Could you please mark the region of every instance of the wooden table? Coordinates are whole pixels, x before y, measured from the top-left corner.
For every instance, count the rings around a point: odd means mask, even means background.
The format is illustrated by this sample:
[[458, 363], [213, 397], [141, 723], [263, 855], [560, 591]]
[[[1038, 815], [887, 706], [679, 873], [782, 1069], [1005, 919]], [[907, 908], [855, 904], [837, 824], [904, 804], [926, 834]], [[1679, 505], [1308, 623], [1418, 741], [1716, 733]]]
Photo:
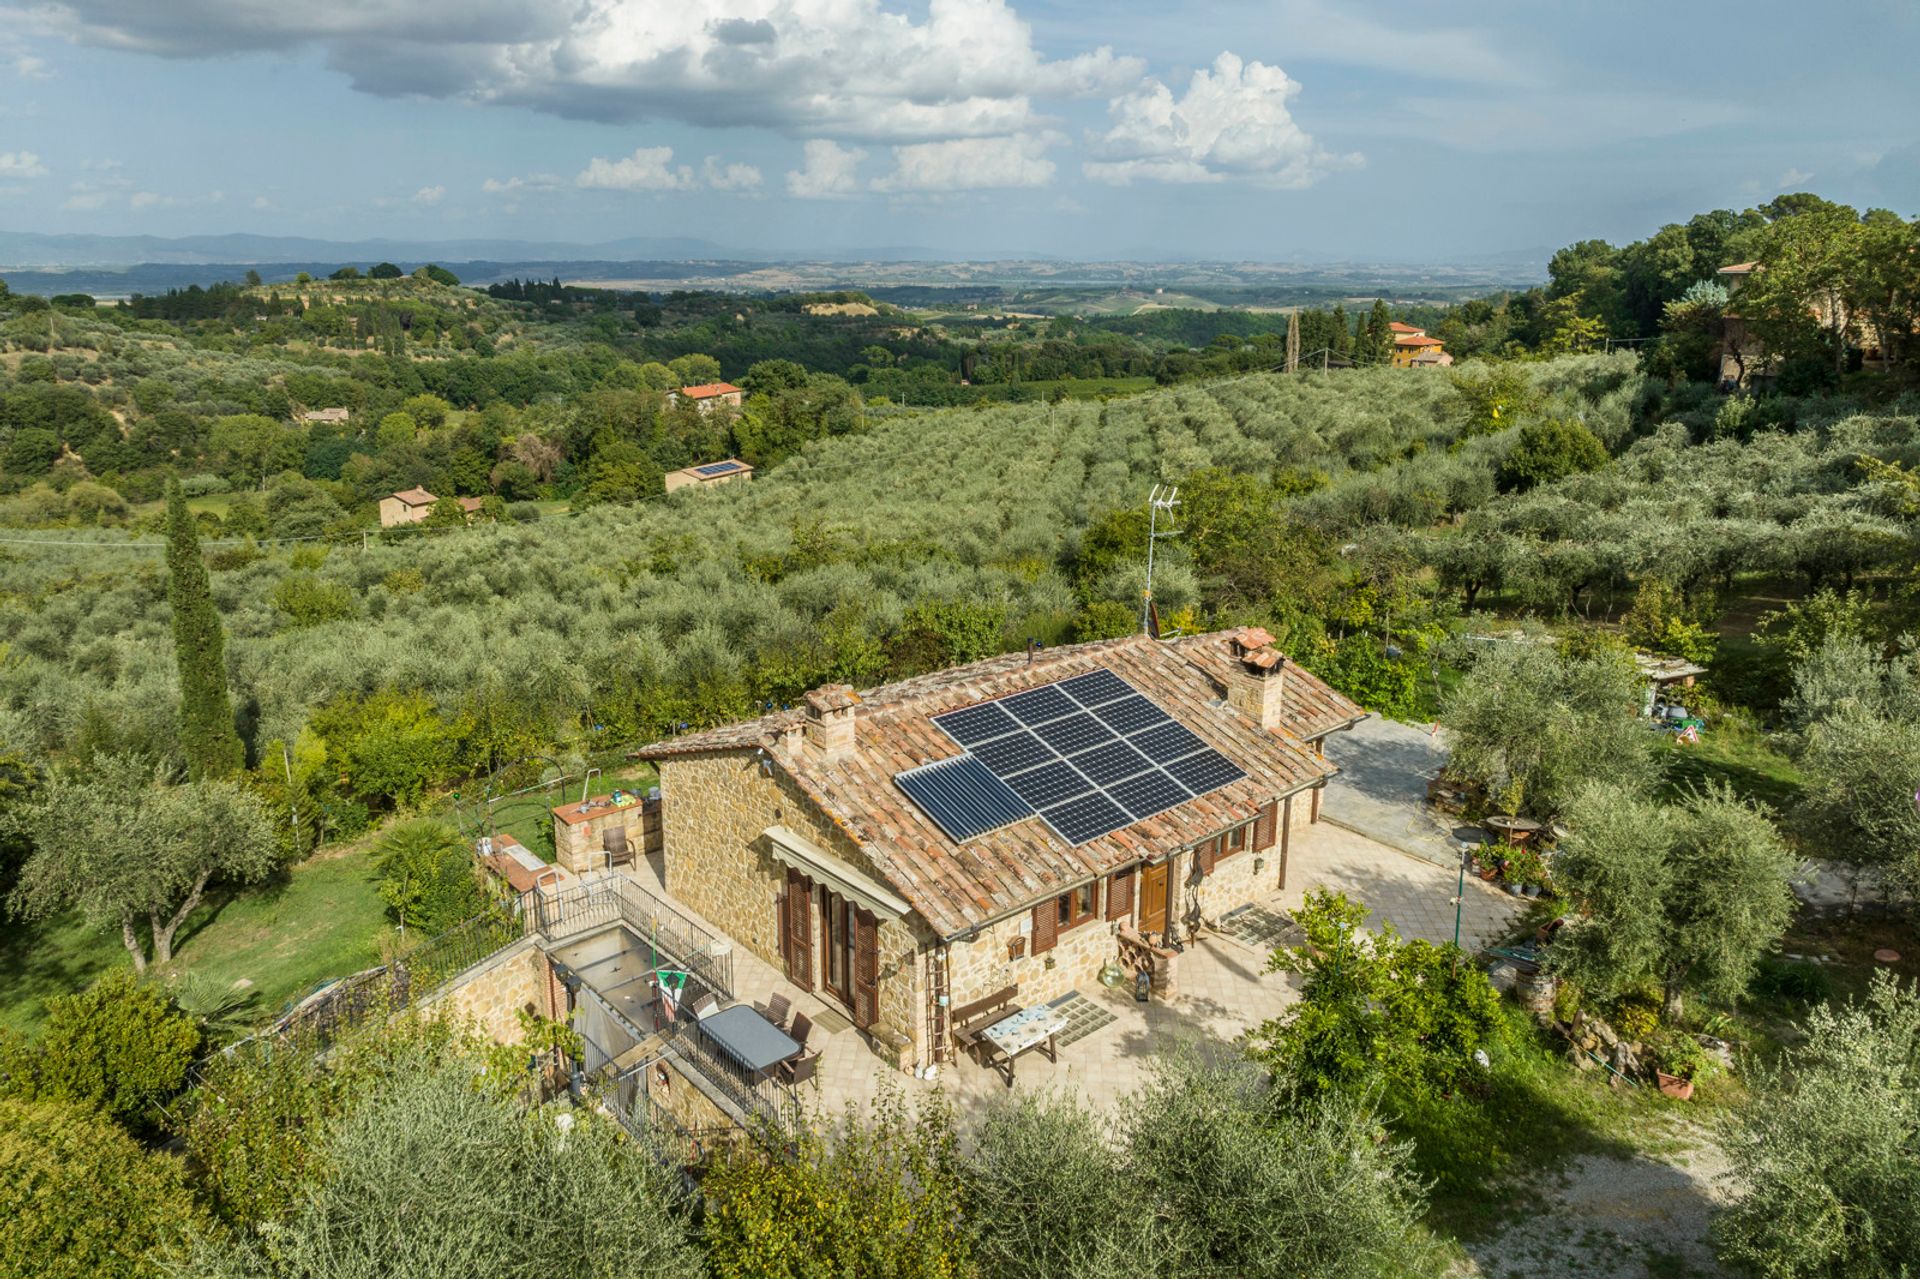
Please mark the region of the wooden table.
[[989, 1059], [986, 1064], [1002, 1071], [1010, 1088], [1014, 1081], [1014, 1062], [1017, 1057], [1036, 1048], [1043, 1048], [1050, 1061], [1058, 1062], [1055, 1036], [1067, 1027], [1067, 1018], [1054, 1008], [1043, 1004], [1010, 1015], [981, 1032], [981, 1037], [1000, 1054], [1000, 1060]]
[[1517, 846], [1525, 843], [1542, 828], [1542, 824], [1535, 820], [1522, 817], [1495, 815], [1483, 818], [1483, 825], [1500, 834], [1507, 843]]

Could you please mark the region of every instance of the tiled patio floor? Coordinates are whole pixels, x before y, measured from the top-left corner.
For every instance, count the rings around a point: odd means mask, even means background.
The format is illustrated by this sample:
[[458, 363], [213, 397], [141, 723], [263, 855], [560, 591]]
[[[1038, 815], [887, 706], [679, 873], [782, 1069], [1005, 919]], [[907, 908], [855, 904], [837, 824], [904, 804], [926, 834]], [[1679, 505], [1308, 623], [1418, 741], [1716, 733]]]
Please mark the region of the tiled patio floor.
[[[1060, 1051], [1057, 1064], [1035, 1050], [1017, 1059], [1015, 1088], [1061, 1086], [1098, 1105], [1119, 1098], [1142, 1082], [1153, 1057], [1186, 1041], [1217, 1052], [1252, 1026], [1277, 1015], [1294, 999], [1296, 977], [1265, 971], [1266, 949], [1211, 934], [1180, 956], [1175, 998], [1136, 1004], [1128, 987], [1115, 992], [1096, 985], [1079, 993], [1110, 1008], [1116, 1019]], [[1364, 901], [1405, 936], [1445, 942], [1453, 938], [1456, 875], [1448, 871], [1324, 822], [1293, 840], [1288, 889], [1256, 904], [1291, 914], [1311, 887], [1333, 887]], [[885, 1080], [912, 1096], [940, 1086], [963, 1114], [1008, 1089], [1003, 1075], [965, 1059], [941, 1067], [933, 1083], [887, 1068], [850, 1025], [831, 1033], [816, 1025], [810, 1046], [821, 1051], [815, 1081], [800, 1089], [808, 1102], [831, 1112], [870, 1099]], [[832, 1006], [786, 982], [777, 969], [740, 947], [733, 951], [736, 998], [764, 1006], [771, 995], [781, 993], [816, 1020]], [[1462, 912], [1462, 941], [1471, 948], [1503, 930], [1517, 907], [1513, 899], [1469, 877]], [[642, 862], [630, 872], [649, 891], [664, 897], [658, 866]]]

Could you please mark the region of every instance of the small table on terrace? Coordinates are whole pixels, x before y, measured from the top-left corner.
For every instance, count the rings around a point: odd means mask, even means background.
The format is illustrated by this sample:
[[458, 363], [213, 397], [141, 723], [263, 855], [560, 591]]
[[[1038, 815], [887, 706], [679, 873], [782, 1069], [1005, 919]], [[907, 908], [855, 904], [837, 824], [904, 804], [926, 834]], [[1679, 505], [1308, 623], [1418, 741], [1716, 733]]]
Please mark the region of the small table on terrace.
[[1010, 1088], [1014, 1080], [1014, 1061], [1019, 1055], [1041, 1046], [1050, 1060], [1057, 1062], [1055, 1036], [1067, 1026], [1067, 1020], [1056, 1008], [1043, 1004], [1016, 1012], [982, 1031], [982, 1038], [1005, 1059], [997, 1062], [990, 1059], [988, 1064], [1003, 1071]]
[[762, 1077], [781, 1062], [798, 1055], [802, 1047], [749, 1004], [737, 1004], [713, 1013], [698, 1021], [698, 1033], [707, 1037], [744, 1068]]
[[1483, 819], [1483, 825], [1499, 833], [1506, 843], [1517, 846], [1525, 843], [1543, 827], [1541, 823], [1528, 818], [1502, 815], [1492, 815]]

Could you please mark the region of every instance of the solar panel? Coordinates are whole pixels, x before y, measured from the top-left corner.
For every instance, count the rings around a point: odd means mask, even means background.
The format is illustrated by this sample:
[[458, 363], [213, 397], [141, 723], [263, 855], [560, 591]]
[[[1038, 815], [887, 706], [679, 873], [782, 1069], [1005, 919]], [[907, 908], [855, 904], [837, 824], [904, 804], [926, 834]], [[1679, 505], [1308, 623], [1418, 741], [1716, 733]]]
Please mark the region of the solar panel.
[[1245, 773], [1217, 752], [1207, 751], [1174, 762], [1165, 766], [1168, 773], [1197, 796], [1244, 777]]
[[957, 842], [1036, 813], [1069, 843], [1078, 845], [1171, 808], [1245, 776], [1243, 771], [1119, 676], [1102, 669], [933, 717], [933, 722], [968, 752], [965, 756], [901, 774], [897, 782]]
[[992, 772], [1001, 777], [1054, 760], [1057, 755], [1029, 731], [1022, 730], [985, 741], [972, 748], [973, 755], [982, 761]]
[[1056, 760], [1052, 763], [1014, 775], [1005, 779], [1009, 787], [1036, 809], [1060, 803], [1079, 795], [1091, 792], [1094, 788], [1081, 772], [1064, 762]]
[[1031, 815], [1034, 810], [978, 760], [964, 755], [897, 774], [895, 782], [954, 841], [961, 842]]
[[936, 717], [933, 721], [958, 743], [966, 748], [1021, 727], [996, 703], [985, 703]]
[[1008, 698], [999, 703], [1005, 710], [1026, 725], [1034, 726], [1072, 714], [1082, 709], [1056, 687], [1049, 684]]
[[1097, 785], [1105, 787], [1152, 767], [1151, 762], [1124, 741], [1114, 741], [1072, 757], [1069, 761]]
[[740, 464], [732, 461], [703, 465], [695, 468], [696, 473], [705, 476], [712, 476], [739, 469]]
[[1161, 770], [1155, 769], [1115, 784], [1107, 789], [1108, 795], [1124, 807], [1136, 821], [1141, 820], [1184, 802], [1190, 797], [1187, 790]]
[[1122, 735], [1147, 728], [1159, 723], [1170, 722], [1170, 716], [1143, 696], [1131, 695], [1126, 698], [1103, 705], [1092, 712], [1096, 717]]
[[1170, 721], [1156, 727], [1129, 735], [1127, 739], [1154, 762], [1162, 765], [1204, 749], [1206, 744], [1183, 725]]
[[1095, 792], [1042, 811], [1041, 816], [1069, 843], [1078, 845], [1130, 824], [1133, 818], [1103, 794]]
[[1068, 718], [1043, 724], [1033, 731], [1038, 737], [1060, 754], [1067, 755], [1098, 745], [1115, 737], [1112, 731], [1084, 711]]
[[1092, 707], [1134, 694], [1133, 688], [1122, 679], [1109, 671], [1101, 669], [1063, 681], [1057, 687], [1083, 706]]

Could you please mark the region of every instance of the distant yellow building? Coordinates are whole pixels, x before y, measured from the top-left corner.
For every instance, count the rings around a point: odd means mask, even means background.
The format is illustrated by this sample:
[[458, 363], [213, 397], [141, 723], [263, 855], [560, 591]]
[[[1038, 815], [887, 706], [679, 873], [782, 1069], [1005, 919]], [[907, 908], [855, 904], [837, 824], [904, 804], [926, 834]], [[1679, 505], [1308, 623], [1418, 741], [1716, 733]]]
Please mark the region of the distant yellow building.
[[1389, 326], [1395, 338], [1391, 362], [1394, 367], [1446, 367], [1453, 363], [1452, 357], [1443, 351], [1443, 342], [1420, 329], [1397, 321]]

